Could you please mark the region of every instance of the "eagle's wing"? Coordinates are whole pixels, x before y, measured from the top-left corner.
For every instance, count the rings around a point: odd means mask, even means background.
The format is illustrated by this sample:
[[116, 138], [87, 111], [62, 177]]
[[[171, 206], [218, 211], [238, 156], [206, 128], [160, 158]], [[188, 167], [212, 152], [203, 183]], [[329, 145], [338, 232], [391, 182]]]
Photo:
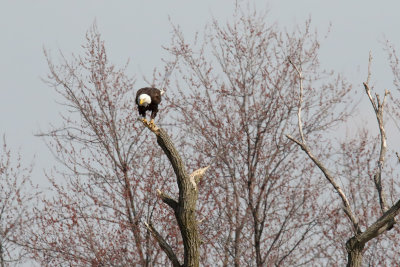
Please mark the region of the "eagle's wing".
[[150, 95], [152, 100], [152, 104], [158, 105], [161, 101], [161, 91], [159, 89], [155, 88], [151, 88], [151, 95]]

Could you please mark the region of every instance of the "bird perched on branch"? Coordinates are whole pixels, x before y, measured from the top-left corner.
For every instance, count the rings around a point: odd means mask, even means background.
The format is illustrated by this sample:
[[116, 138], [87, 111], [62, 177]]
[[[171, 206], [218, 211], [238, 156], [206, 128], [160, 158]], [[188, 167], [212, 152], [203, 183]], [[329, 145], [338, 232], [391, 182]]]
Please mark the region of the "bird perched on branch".
[[143, 116], [142, 117], [142, 121], [147, 124], [146, 115], [146, 111], [151, 111], [151, 119], [150, 124], [153, 125], [154, 123], [154, 118], [156, 117], [158, 110], [158, 106], [161, 101], [161, 97], [164, 93], [163, 89], [162, 91], [156, 88], [146, 87], [138, 90], [136, 94], [136, 103], [138, 107], [139, 115]]

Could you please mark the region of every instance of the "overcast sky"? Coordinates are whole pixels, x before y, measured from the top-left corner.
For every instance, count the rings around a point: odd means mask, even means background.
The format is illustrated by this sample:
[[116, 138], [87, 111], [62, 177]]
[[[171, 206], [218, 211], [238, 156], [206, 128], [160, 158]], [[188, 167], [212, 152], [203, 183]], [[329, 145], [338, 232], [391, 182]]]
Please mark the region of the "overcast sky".
[[[52, 164], [53, 160], [46, 147], [40, 139], [32, 135], [40, 129], [46, 129], [49, 123], [57, 124], [59, 107], [55, 102], [56, 94], [39, 79], [46, 76], [47, 67], [42, 50], [44, 46], [56, 53], [59, 48], [67, 55], [80, 49], [86, 31], [95, 19], [108, 49], [110, 60], [117, 63], [122, 63], [131, 58], [131, 69], [138, 77], [138, 86], [146, 85], [141, 79], [142, 74], [149, 75], [154, 67], [160, 65], [160, 59], [164, 54], [161, 46], [169, 43], [171, 30], [168, 17], [176, 24], [181, 25], [186, 36], [192, 36], [196, 30], [201, 30], [204, 24], [213, 16], [224, 22], [232, 13], [235, 1], [219, 0], [184, 0], [130, 1], [78, 0], [60, 1], [26, 0], [8, 1], [0, 0], [0, 134], [5, 133], [10, 146], [15, 149], [20, 148], [23, 155], [29, 162], [36, 154], [36, 170], [34, 176], [35, 181], [43, 179], [43, 168]], [[270, 21], [277, 21], [280, 25], [290, 27], [311, 16], [314, 25], [323, 33], [332, 22], [330, 37], [322, 43], [321, 60], [324, 66], [345, 74], [351, 81], [361, 83], [366, 76], [368, 53], [371, 49], [374, 56], [373, 77], [377, 85], [390, 88], [391, 78], [382, 43], [386, 38], [400, 49], [400, 20], [399, 16], [400, 1], [355, 0], [351, 1], [299, 0], [274, 0], [272, 1], [251, 1], [260, 9], [269, 8]]]

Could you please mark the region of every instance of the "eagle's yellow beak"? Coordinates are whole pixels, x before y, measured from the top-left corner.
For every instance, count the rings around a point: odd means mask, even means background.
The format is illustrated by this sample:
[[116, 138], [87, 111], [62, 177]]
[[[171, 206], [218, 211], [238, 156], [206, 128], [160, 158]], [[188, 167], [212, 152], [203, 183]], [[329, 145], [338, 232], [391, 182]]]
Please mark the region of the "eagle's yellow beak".
[[144, 101], [144, 99], [140, 99], [139, 105], [142, 105]]

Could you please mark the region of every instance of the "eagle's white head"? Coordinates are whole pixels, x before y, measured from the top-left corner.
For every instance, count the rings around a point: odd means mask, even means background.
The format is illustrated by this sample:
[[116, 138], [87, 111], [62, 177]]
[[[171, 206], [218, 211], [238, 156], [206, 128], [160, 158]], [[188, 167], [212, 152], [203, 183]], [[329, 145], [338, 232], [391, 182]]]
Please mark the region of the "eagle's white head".
[[139, 100], [139, 106], [145, 106], [145, 107], [149, 105], [151, 102], [151, 97], [149, 95], [145, 94], [141, 94], [139, 97], [138, 102]]

